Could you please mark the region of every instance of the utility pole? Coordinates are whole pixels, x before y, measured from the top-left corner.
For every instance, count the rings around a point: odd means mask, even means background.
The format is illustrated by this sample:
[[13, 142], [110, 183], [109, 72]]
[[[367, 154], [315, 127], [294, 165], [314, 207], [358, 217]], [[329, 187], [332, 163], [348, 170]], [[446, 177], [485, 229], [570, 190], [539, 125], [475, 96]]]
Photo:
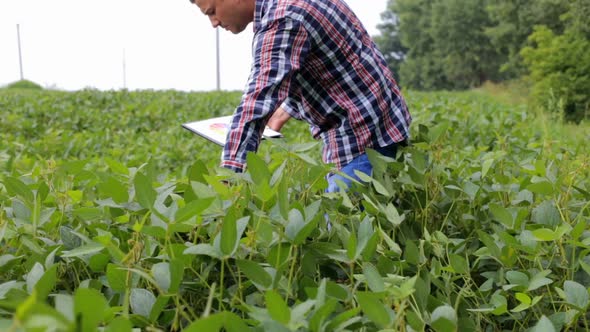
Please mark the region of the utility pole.
[[217, 90], [220, 90], [220, 48], [219, 43], [220, 45], [219, 36], [219, 29], [217, 26], [216, 31], [216, 75], [217, 79], [216, 82], [216, 86]]
[[19, 58], [20, 76], [20, 80], [24, 80], [23, 69], [22, 57], [21, 46], [20, 30], [20, 26], [21, 25], [17, 24], [17, 32], [18, 50]]

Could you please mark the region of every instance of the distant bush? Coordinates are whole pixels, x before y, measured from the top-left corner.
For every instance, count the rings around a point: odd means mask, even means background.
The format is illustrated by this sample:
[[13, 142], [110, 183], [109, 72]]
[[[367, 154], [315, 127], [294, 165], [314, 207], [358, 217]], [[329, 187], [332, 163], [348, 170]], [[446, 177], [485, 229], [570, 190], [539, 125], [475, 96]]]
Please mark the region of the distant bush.
[[560, 112], [567, 121], [579, 122], [586, 117], [590, 106], [590, 78], [588, 74], [590, 67], [590, 41], [580, 34], [568, 31], [562, 35], [557, 35], [543, 25], [536, 28], [534, 33], [529, 38], [530, 46], [523, 49], [521, 53], [528, 68], [533, 82], [533, 94], [536, 102], [546, 107]]
[[10, 89], [26, 89], [39, 90], [43, 90], [42, 86], [38, 84], [28, 80], [21, 80], [10, 84], [5, 88]]

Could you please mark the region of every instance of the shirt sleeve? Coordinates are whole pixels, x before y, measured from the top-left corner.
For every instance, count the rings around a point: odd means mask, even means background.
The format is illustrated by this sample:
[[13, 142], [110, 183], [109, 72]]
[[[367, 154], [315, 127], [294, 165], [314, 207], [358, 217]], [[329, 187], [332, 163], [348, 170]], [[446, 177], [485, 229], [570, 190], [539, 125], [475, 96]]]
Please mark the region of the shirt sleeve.
[[239, 172], [243, 171], [245, 166], [247, 153], [257, 151], [262, 133], [269, 117], [286, 98], [288, 93], [293, 76], [297, 73], [309, 52], [310, 46], [309, 35], [300, 22], [287, 18], [282, 18], [268, 24], [260, 29], [255, 33], [253, 45], [253, 64], [246, 90], [239, 105], [235, 110], [222, 156], [221, 166]]
[[302, 120], [302, 118], [300, 112], [300, 104], [293, 98], [289, 96], [285, 100], [281, 106], [286, 113], [293, 118], [294, 118], [298, 120]]

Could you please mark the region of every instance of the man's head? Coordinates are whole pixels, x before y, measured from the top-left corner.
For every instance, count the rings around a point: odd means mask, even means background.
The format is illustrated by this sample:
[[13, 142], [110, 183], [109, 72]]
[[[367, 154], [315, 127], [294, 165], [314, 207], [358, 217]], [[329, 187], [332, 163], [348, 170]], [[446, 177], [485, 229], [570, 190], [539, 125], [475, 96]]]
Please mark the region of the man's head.
[[209, 17], [210, 20], [213, 27], [221, 27], [235, 34], [242, 32], [253, 19], [255, 7], [255, 0], [188, 0], [192, 3], [198, 6], [202, 13]]

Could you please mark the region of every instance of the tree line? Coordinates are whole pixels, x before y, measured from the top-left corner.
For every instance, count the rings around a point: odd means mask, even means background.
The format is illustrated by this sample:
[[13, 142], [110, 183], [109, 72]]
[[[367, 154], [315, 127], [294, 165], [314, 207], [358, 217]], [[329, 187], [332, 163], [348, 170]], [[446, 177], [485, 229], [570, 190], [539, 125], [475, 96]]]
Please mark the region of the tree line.
[[560, 110], [567, 120], [579, 121], [590, 114], [590, 0], [389, 0], [387, 9], [382, 15], [383, 23], [379, 25], [380, 34], [376, 40], [400, 84], [405, 87], [423, 90], [449, 90], [466, 89], [479, 86], [487, 81], [499, 82], [520, 79], [531, 83], [533, 97], [535, 102], [545, 107]]

